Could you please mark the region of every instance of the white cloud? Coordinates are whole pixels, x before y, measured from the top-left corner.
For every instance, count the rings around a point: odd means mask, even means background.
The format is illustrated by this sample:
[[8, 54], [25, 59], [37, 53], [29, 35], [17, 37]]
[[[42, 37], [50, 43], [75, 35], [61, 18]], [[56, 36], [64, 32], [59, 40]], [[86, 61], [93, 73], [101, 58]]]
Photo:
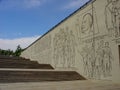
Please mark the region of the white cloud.
[[72, 1], [68, 3], [68, 4], [63, 7], [63, 9], [67, 9], [78, 8], [84, 4], [85, 3], [89, 1], [90, 0], [72, 0]]
[[45, 1], [46, 0], [24, 0], [23, 4], [24, 6], [24, 7], [28, 8], [32, 8], [41, 6]]
[[47, 1], [45, 0], [2, 0], [0, 4], [1, 4], [0, 7], [0, 8], [4, 9], [4, 8], [8, 9], [9, 8], [25, 8], [26, 9], [39, 7], [45, 3]]
[[41, 36], [35, 36], [33, 37], [27, 37], [23, 38], [9, 39], [0, 39], [0, 48], [5, 50], [9, 49], [14, 50], [16, 50], [16, 48], [19, 44], [22, 48], [25, 48], [31, 44]]

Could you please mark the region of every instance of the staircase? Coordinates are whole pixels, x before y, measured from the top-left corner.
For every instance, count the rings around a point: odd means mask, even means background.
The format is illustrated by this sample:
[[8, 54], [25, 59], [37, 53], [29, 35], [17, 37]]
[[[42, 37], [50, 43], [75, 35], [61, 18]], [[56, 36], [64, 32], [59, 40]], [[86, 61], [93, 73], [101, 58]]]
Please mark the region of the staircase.
[[31, 61], [28, 59], [27, 59], [20, 57], [14, 57], [4, 56], [0, 56], [0, 68], [15, 68], [28, 69], [53, 69], [53, 67], [49, 64], [40, 64], [36, 61]]
[[81, 80], [85, 80], [85, 78], [80, 75], [75, 71], [64, 71], [54, 70], [54, 68], [49, 64], [40, 64], [36, 61], [31, 61], [28, 59], [23, 58], [19, 57], [14, 57], [4, 56], [0, 56], [0, 83], [9, 83], [26, 82], [35, 82], [56, 81], [66, 81]]

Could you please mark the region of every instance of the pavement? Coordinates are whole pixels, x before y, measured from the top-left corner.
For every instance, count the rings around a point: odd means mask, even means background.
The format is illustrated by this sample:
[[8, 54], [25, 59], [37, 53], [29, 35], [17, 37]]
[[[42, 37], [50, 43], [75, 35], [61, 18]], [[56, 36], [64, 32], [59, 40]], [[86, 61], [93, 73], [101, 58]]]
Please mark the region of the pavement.
[[120, 90], [120, 83], [113, 83], [112, 81], [96, 80], [91, 80], [93, 81], [89, 80], [85, 80], [81, 81], [79, 80], [77, 81], [68, 81], [52, 82], [31, 82], [27, 83], [29, 82], [25, 83], [0, 83], [0, 90]]

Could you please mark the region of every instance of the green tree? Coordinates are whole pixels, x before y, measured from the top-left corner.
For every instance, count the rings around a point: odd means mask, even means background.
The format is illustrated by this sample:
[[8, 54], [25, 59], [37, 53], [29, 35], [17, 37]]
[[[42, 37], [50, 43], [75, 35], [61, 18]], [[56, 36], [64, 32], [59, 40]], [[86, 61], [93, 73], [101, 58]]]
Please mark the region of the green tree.
[[20, 56], [22, 51], [25, 50], [21, 48], [20, 45], [18, 45], [15, 51], [9, 50], [11, 49], [5, 50], [0, 49], [0, 55], [3, 55], [12, 56], [10, 55], [15, 56]]
[[4, 50], [0, 49], [0, 55], [6, 55], [11, 56], [9, 55], [14, 55], [14, 52], [12, 50], [8, 49], [9, 50]]
[[15, 51], [14, 55], [16, 56], [20, 56], [22, 51], [24, 50], [19, 46], [21, 45], [18, 45], [16, 50]]

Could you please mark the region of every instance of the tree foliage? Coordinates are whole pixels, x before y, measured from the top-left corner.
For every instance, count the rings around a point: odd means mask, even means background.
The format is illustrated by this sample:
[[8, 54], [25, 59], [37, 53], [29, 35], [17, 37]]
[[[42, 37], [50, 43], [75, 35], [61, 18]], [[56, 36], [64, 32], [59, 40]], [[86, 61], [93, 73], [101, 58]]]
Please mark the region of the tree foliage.
[[22, 51], [25, 50], [21, 48], [20, 45], [18, 45], [15, 51], [9, 49], [7, 50], [0, 49], [0, 55], [15, 56], [20, 56]]
[[22, 51], [24, 50], [19, 46], [21, 45], [18, 45], [16, 51], [14, 52], [15, 56], [20, 56]]

